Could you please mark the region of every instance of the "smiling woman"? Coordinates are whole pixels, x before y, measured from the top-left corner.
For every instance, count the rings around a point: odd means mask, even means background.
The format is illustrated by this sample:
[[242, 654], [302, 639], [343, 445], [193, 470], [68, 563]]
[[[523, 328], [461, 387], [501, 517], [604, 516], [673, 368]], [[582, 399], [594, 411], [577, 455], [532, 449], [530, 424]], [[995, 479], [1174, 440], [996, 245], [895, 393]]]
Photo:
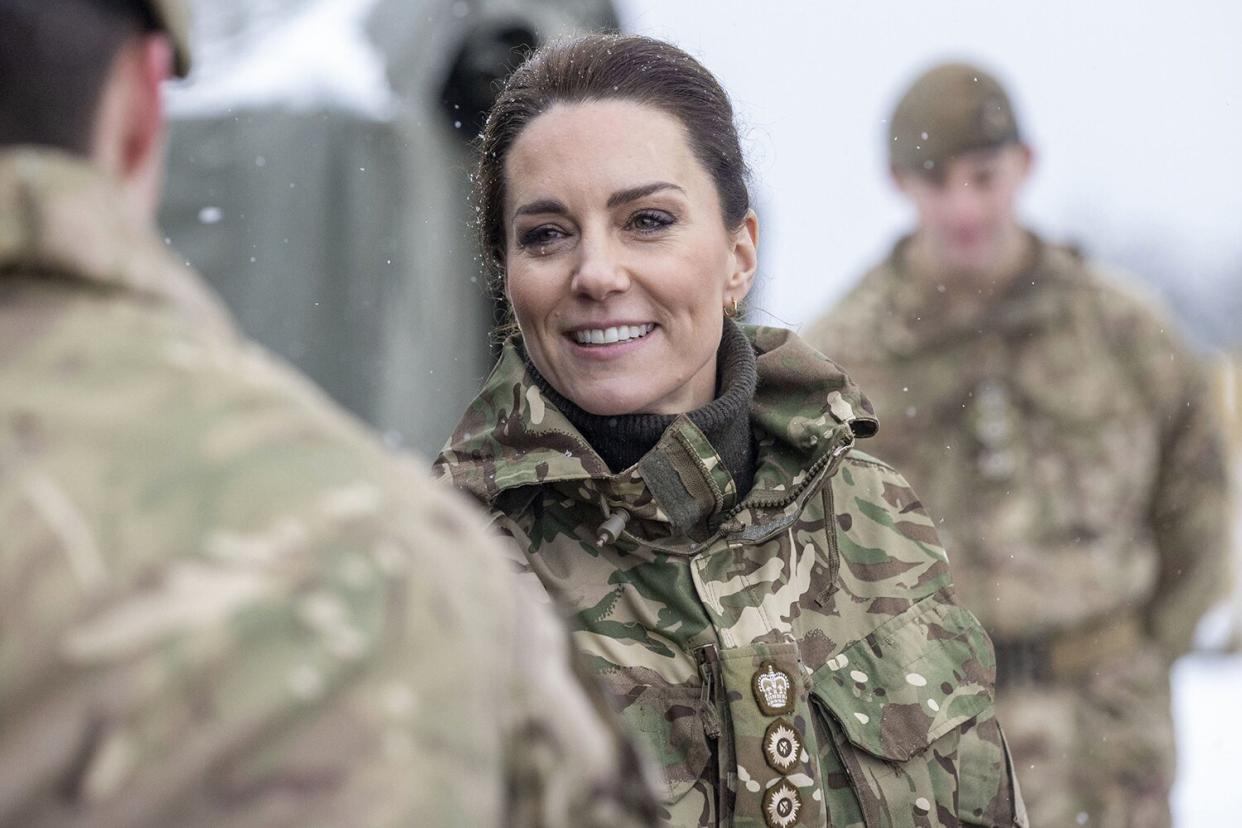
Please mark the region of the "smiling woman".
[[878, 428], [869, 403], [837, 366], [789, 332], [734, 323], [755, 275], [759, 234], [728, 96], [707, 69], [672, 45], [640, 37], [594, 35], [555, 44], [536, 52], [508, 81], [485, 125], [477, 180], [481, 240], [519, 329], [435, 465], [439, 472], [486, 503], [530, 579], [564, 609], [588, 665], [608, 687], [625, 722], [664, 772], [666, 821], [674, 825], [1025, 825], [1025, 817], [991, 699], [995, 656], [977, 620], [957, 603], [933, 523], [898, 472], [853, 447]]
[[622, 99], [556, 105], [530, 123], [513, 145], [506, 163], [507, 195], [506, 284], [530, 360], [556, 390], [591, 414], [614, 415], [641, 412], [676, 414], [700, 408], [716, 397], [716, 353], [723, 329], [723, 308], [746, 297], [756, 269], [757, 220], [750, 210], [736, 229], [725, 226], [713, 181], [692, 152], [678, 119], [648, 105]]

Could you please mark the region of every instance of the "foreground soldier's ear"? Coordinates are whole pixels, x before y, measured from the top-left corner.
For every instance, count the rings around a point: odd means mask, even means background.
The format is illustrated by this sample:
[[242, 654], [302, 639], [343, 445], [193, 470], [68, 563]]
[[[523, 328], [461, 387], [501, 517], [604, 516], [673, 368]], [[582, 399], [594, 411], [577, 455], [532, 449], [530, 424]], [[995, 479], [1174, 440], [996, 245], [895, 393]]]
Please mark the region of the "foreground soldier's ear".
[[122, 48], [113, 61], [103, 85], [94, 125], [91, 156], [93, 163], [113, 176], [121, 185], [127, 201], [136, 214], [145, 217], [154, 216], [163, 182], [164, 146], [165, 129], [161, 85], [172, 76], [174, 60], [173, 46], [164, 33], [149, 33], [135, 37]]
[[127, 133], [122, 158], [122, 172], [127, 178], [146, 163], [150, 154], [159, 148], [164, 128], [161, 85], [172, 76], [174, 53], [169, 39], [164, 34], [152, 34], [145, 36], [133, 46], [131, 77], [126, 81], [134, 85], [128, 101]]

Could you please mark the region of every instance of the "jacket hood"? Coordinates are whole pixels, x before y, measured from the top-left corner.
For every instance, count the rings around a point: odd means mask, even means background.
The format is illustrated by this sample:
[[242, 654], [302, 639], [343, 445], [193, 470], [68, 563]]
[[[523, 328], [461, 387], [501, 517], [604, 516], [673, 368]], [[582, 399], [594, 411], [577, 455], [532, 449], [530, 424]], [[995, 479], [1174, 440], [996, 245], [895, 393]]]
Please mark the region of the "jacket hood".
[[[678, 418], [651, 452], [634, 467], [614, 474], [564, 415], [544, 399], [525, 367], [518, 338], [507, 340], [500, 358], [477, 398], [471, 403], [434, 465], [437, 472], [490, 506], [503, 492], [538, 484], [575, 484], [580, 496], [641, 507], [653, 501], [650, 517], [678, 525], [736, 504], [731, 478], [706, 439], [686, 416]], [[856, 438], [873, 436], [879, 426], [870, 403], [839, 366], [787, 330], [743, 325], [741, 329], [757, 352], [758, 386], [749, 412], [758, 452], [755, 479], [746, 503], [788, 495], [824, 458]], [[702, 508], [680, 516], [670, 504], [683, 498], [659, 497], [668, 471], [690, 500], [702, 501]], [[698, 474], [685, 473], [697, 467]]]

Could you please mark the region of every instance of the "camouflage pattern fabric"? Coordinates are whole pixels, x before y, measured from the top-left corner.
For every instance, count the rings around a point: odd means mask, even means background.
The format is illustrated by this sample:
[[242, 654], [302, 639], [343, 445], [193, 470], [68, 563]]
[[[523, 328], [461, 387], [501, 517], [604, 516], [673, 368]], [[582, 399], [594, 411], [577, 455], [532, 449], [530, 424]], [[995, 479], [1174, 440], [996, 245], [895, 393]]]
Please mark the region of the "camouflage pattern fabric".
[[639, 734], [664, 770], [664, 821], [676, 826], [1025, 826], [1025, 818], [993, 707], [992, 646], [975, 617], [956, 602], [944, 551], [920, 502], [897, 471], [853, 448], [856, 439], [876, 430], [870, 406], [837, 366], [784, 330], [743, 327], [757, 353], [759, 384], [750, 415], [758, 451], [753, 489], [740, 504], [730, 474], [704, 435], [682, 416], [637, 465], [614, 475], [565, 417], [545, 400], [525, 370], [516, 342], [509, 342], [483, 391], [469, 408], [436, 465], [437, 470], [493, 508], [497, 529], [512, 540], [515, 566], [568, 612], [576, 643], [606, 684], [631, 731]]
[[308, 384], [236, 335], [223, 311], [146, 227], [127, 219], [115, 186], [78, 161], [32, 150], [0, 153], [0, 619], [0, 824], [25, 826], [144, 826], [647, 825], [655, 822], [655, 802], [602, 694], [585, 692], [574, 670], [568, 638], [548, 609], [517, 597], [500, 552], [473, 513], [406, 461], [395, 460]]
[[999, 295], [964, 306], [947, 286], [920, 287], [902, 267], [903, 243], [806, 334], [809, 342], [835, 356], [868, 391], [885, 422], [875, 450], [904, 469], [922, 492], [949, 548], [963, 604], [975, 611], [996, 641], [999, 663], [1014, 662], [1012, 681], [1002, 681], [998, 699], [1034, 825], [1161, 826], [1169, 823], [1167, 798], [1174, 768], [1168, 680], [1169, 661], [1188, 647], [1197, 620], [1219, 589], [1225, 555], [1225, 491], [1221, 443], [1202, 368], [1151, 303], [1067, 249], [1032, 238], [1030, 267]]

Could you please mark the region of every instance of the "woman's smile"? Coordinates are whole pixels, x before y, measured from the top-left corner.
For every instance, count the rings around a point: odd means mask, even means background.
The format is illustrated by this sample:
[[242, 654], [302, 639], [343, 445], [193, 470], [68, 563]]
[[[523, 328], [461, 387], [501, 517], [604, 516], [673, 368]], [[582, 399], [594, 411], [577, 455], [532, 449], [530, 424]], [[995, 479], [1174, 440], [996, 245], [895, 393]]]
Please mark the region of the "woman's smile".
[[580, 328], [571, 332], [570, 336], [578, 345], [593, 346], [611, 345], [640, 339], [646, 337], [655, 327], [654, 323], [625, 324], [615, 324]]

